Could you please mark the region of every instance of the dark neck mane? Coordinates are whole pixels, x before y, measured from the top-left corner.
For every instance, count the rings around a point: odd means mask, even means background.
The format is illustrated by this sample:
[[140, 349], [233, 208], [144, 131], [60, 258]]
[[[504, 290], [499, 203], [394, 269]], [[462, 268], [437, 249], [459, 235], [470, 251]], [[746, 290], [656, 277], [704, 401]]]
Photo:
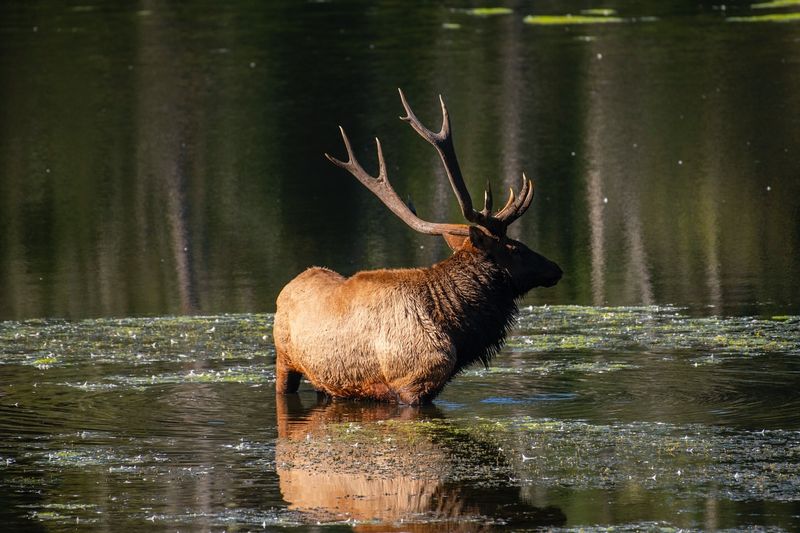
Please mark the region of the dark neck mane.
[[423, 296], [431, 318], [438, 328], [446, 334], [456, 346], [457, 360], [453, 375], [472, 363], [480, 360], [485, 366], [504, 344], [506, 335], [513, 323], [518, 311], [510, 277], [506, 271], [498, 266], [483, 254], [460, 250], [449, 258], [427, 269], [426, 284], [428, 294]]

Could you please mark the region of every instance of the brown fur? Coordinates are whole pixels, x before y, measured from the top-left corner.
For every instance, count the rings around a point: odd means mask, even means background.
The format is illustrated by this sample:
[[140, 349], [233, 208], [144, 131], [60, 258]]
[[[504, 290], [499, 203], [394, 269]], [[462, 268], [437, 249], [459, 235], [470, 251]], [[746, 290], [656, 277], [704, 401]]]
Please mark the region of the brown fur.
[[[515, 241], [494, 237], [473, 227], [470, 236], [452, 256], [428, 268], [364, 271], [347, 278], [327, 269], [317, 267], [308, 269], [289, 283], [278, 296], [274, 330], [276, 350], [277, 391], [282, 394], [296, 391], [302, 374], [317, 389], [335, 397], [366, 398], [382, 401], [416, 404], [430, 402], [454, 375], [477, 360], [486, 364], [501, 347], [517, 312], [516, 300], [532, 286], [553, 284], [561, 276], [557, 266]], [[542, 265], [551, 269], [544, 273]]]

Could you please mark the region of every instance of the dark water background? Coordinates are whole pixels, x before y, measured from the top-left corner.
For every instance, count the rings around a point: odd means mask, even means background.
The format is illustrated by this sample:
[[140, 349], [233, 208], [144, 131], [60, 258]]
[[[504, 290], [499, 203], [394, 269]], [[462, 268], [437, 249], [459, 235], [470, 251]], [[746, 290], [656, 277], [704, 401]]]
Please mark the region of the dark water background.
[[[226, 530], [469, 531], [556, 528], [795, 530], [800, 526], [800, 33], [800, 23], [734, 19], [793, 14], [800, 8], [751, 7], [743, 2], [572, 2], [504, 2], [511, 14], [477, 17], [467, 2], [246, 1], [220, 2], [2, 2], [0, 12], [0, 523], [11, 530], [56, 531]], [[287, 400], [275, 397], [271, 328], [275, 297], [286, 282], [309, 265], [325, 265], [346, 274], [367, 268], [428, 265], [447, 256], [441, 239], [414, 234], [349, 175], [326, 162], [321, 153], [344, 154], [336, 125], [346, 126], [362, 163], [374, 169], [374, 135], [382, 139], [392, 182], [426, 220], [459, 222], [459, 212], [433, 150], [400, 121], [399, 86], [422, 120], [433, 128], [439, 123], [438, 93], [447, 100], [462, 169], [475, 200], [489, 178], [498, 196], [524, 172], [536, 180], [536, 199], [511, 233], [560, 264], [566, 274], [557, 287], [529, 293], [509, 343], [489, 369], [475, 368], [454, 380], [432, 407], [418, 409], [320, 400], [308, 389]], [[528, 14], [563, 14], [613, 7], [625, 23], [541, 26], [523, 22]]]
[[365, 268], [430, 264], [447, 254], [439, 238], [414, 235], [353, 178], [323, 159], [323, 152], [342, 153], [336, 125], [345, 125], [367, 167], [374, 165], [373, 136], [382, 138], [392, 181], [402, 196], [411, 195], [421, 216], [434, 220], [461, 220], [433, 150], [397, 118], [402, 110], [395, 88], [402, 86], [423, 122], [438, 124], [438, 93], [448, 101], [461, 165], [475, 198], [489, 178], [500, 196], [524, 169], [538, 184], [533, 207], [515, 226], [516, 235], [561, 265], [568, 275], [556, 289], [530, 295], [531, 303], [712, 305], [736, 313], [760, 313], [760, 306], [798, 310], [800, 288], [800, 23], [727, 23], [726, 17], [765, 11], [692, 2], [610, 2], [622, 16], [638, 20], [622, 24], [540, 27], [522, 23], [528, 13], [575, 13], [595, 5], [586, 2], [512, 3], [513, 15], [476, 18], [459, 9], [469, 4], [429, 2], [285, 2], [108, 3], [96, 4], [4, 2], [0, 16], [0, 318], [81, 317], [272, 311], [279, 288], [309, 264], [322, 264], [348, 273]]

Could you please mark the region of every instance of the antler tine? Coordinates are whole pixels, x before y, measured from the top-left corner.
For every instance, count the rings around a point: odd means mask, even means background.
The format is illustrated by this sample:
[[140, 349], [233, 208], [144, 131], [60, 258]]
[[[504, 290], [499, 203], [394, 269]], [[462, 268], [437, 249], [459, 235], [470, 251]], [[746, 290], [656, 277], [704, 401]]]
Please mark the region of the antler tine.
[[414, 129], [419, 134], [429, 142], [437, 146], [446, 141], [446, 136], [449, 135], [449, 119], [446, 109], [440, 95], [440, 100], [443, 110], [443, 117], [442, 126], [440, 132], [436, 133], [424, 126], [416, 116], [408, 103], [402, 90], [398, 88], [398, 90], [406, 115], [399, 118], [409, 123]]
[[520, 204], [524, 201], [527, 193], [528, 184], [523, 173], [523, 180], [518, 195], [515, 195], [513, 188], [509, 188], [509, 198], [505, 206], [494, 215], [501, 220], [505, 220], [510, 216], [518, 209]]
[[464, 181], [457, 159], [453, 143], [448, 111], [441, 95], [439, 97], [442, 113], [442, 125], [439, 133], [434, 133], [423, 125], [413, 112], [401, 89], [398, 89], [406, 115], [399, 118], [409, 123], [416, 132], [435, 147], [441, 159], [451, 185], [464, 217], [468, 221], [485, 227], [491, 231], [499, 231], [500, 228], [495, 220], [488, 214], [476, 211], [473, 207], [472, 200]]
[[352, 149], [351, 143], [342, 126], [338, 126], [348, 155], [348, 161], [344, 162], [326, 153], [324, 154], [327, 159], [336, 165], [348, 171], [355, 176], [358, 180], [371, 189], [373, 188], [367, 181], [385, 181], [387, 180], [385, 163], [380, 142], [378, 138], [375, 139], [377, 147], [377, 151], [379, 166], [379, 174], [377, 178], [370, 175], [360, 164], [356, 158]]
[[507, 226], [522, 215], [531, 205], [534, 194], [534, 188], [532, 180], [528, 179], [523, 172], [522, 177], [523, 182], [519, 192], [519, 196], [515, 199], [512, 189], [509, 200], [502, 210], [495, 215], [495, 218], [499, 219]]
[[378, 138], [375, 139], [379, 168], [379, 173], [377, 177], [372, 176], [360, 165], [355, 156], [350, 141], [341, 125], [340, 130], [349, 160], [345, 162], [324, 153], [325, 157], [334, 164], [348, 171], [383, 202], [392, 212], [413, 229], [421, 233], [439, 235], [445, 234], [458, 235], [469, 235], [468, 226], [461, 224], [431, 223], [418, 218], [413, 209], [400, 198], [389, 182], [381, 144]]
[[502, 209], [495, 213], [495, 217], [501, 216], [509, 210], [513, 204], [515, 200], [515, 194], [513, 188], [509, 187], [509, 197], [506, 203]]
[[526, 180], [528, 185], [528, 190], [526, 195], [526, 199], [521, 206], [521, 210], [520, 215], [526, 211], [530, 206], [532, 202], [534, 195], [535, 190], [534, 183], [533, 179], [527, 179], [523, 171], [523, 180]]
[[487, 184], [484, 193], [484, 207], [482, 211], [481, 210], [481, 215], [488, 218], [491, 214], [493, 206], [493, 200], [491, 187], [491, 183], [487, 179]]

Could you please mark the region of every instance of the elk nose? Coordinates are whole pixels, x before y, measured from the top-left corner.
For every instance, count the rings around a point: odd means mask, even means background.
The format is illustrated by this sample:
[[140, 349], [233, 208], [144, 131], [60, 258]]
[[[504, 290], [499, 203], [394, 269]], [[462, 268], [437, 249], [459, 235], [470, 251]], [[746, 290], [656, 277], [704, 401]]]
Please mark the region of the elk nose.
[[551, 263], [551, 267], [548, 272], [543, 284], [544, 287], [551, 287], [557, 284], [563, 275], [562, 269], [555, 263]]

